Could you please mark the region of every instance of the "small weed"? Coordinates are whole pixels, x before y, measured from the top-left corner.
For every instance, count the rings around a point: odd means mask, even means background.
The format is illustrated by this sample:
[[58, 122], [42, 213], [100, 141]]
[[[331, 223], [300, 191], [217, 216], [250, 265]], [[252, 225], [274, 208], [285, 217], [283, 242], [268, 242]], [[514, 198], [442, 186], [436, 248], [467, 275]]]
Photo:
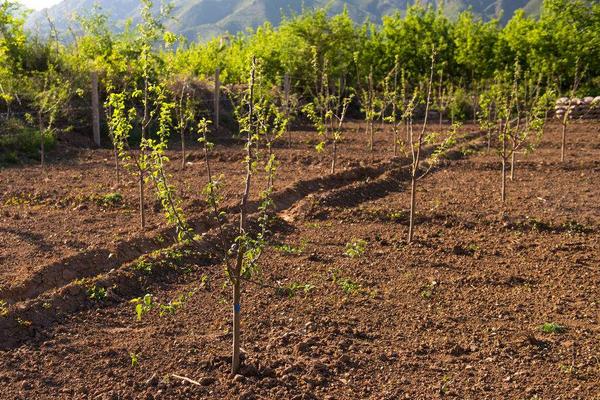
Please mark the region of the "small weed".
[[210, 287], [210, 279], [208, 275], [203, 273], [200, 279], [200, 288], [203, 289], [207, 289], [207, 291]]
[[465, 147], [460, 150], [463, 157], [467, 157], [471, 155], [476, 154], [476, 152], [474, 149], [466, 147]]
[[538, 231], [551, 231], [552, 227], [547, 223], [536, 218], [530, 218], [528, 222], [532, 229]]
[[562, 229], [563, 229], [569, 233], [574, 234], [583, 234], [587, 233], [591, 230], [590, 229], [584, 225], [579, 223], [575, 221], [570, 220], [568, 221], [562, 225]]
[[139, 259], [133, 266], [134, 270], [142, 272], [146, 274], [151, 274], [153, 269], [153, 264], [150, 262], [146, 260], [142, 259]]
[[51, 309], [52, 305], [52, 304], [48, 302], [44, 302], [42, 305], [43, 308], [47, 310]]
[[184, 253], [180, 250], [174, 249], [166, 249], [161, 252], [161, 255], [170, 261], [176, 264], [180, 263], [184, 257]]
[[129, 302], [135, 304], [135, 312], [137, 321], [141, 321], [143, 316], [155, 308], [159, 308], [159, 316], [172, 315], [185, 305], [185, 304], [200, 288], [204, 288], [208, 283], [208, 275], [203, 275], [201, 279], [201, 286], [186, 293], [179, 295], [176, 299], [171, 301], [167, 304], [155, 303], [151, 294], [146, 294], [144, 297], [131, 299]]
[[91, 279], [89, 278], [81, 278], [73, 281], [74, 284], [77, 285], [84, 287], [92, 286], [91, 285]]
[[23, 319], [19, 317], [18, 316], [16, 320], [19, 325], [23, 327], [27, 327], [31, 326], [32, 322], [27, 320], [23, 320]]
[[361, 256], [366, 252], [367, 244], [365, 240], [360, 239], [358, 240], [354, 240], [346, 244], [344, 254], [352, 258], [357, 258]]
[[341, 287], [344, 292], [344, 293], [352, 295], [356, 294], [360, 292], [361, 288], [360, 284], [359, 284], [348, 278], [342, 278], [337, 281], [337, 284]]
[[442, 383], [440, 386], [440, 394], [443, 395], [447, 394], [449, 390], [449, 386], [451, 385], [452, 381], [451, 377], [447, 375], [446, 375], [442, 377]]
[[119, 193], [114, 192], [116, 193], [110, 193], [100, 196], [97, 198], [97, 202], [100, 206], [109, 207], [115, 207], [121, 205], [123, 200], [123, 196]]
[[339, 286], [343, 290], [345, 294], [355, 295], [361, 291], [361, 285], [349, 278], [342, 277], [338, 277], [336, 270], [333, 273], [333, 282]]
[[544, 324], [540, 326], [540, 330], [544, 333], [549, 334], [558, 334], [563, 333], [567, 330], [566, 329], [565, 327], [553, 322], [551, 323], [544, 323]]
[[302, 241], [300, 245], [301, 246], [295, 247], [294, 246], [287, 244], [283, 244], [274, 246], [275, 250], [276, 250], [284, 254], [291, 255], [301, 255], [303, 252], [306, 246], [306, 242]]
[[323, 227], [332, 227], [334, 223], [330, 222], [311, 222], [307, 224], [308, 227], [314, 229], [319, 229]]
[[131, 366], [134, 367], [138, 366], [139, 364], [139, 355], [136, 354], [132, 352], [130, 352]]
[[4, 317], [8, 315], [9, 310], [6, 301], [0, 300], [0, 317]]
[[464, 246], [459, 244], [454, 246], [452, 250], [453, 254], [461, 256], [474, 256], [476, 253], [480, 248], [475, 244], [468, 244], [470, 245]]
[[576, 371], [575, 366], [573, 365], [567, 365], [561, 364], [560, 367], [561, 371], [566, 374], [573, 375], [575, 375]]
[[432, 281], [427, 285], [423, 288], [420, 294], [422, 298], [427, 299], [431, 298], [433, 296], [438, 285], [437, 281]]
[[388, 216], [389, 220], [393, 222], [399, 222], [406, 221], [408, 217], [408, 213], [405, 211], [395, 211], [388, 214]]
[[176, 299], [171, 301], [167, 304], [159, 304], [160, 311], [159, 312], [159, 316], [163, 316], [167, 314], [174, 315], [179, 309], [183, 307], [188, 300], [196, 293], [197, 289], [192, 290], [192, 291], [179, 295]]
[[135, 304], [135, 309], [136, 317], [137, 321], [141, 321], [144, 314], [148, 313], [154, 306], [153, 300], [151, 294], [147, 294], [141, 298], [133, 298], [130, 302]]
[[370, 293], [363, 289], [362, 285], [355, 281], [350, 278], [344, 277], [338, 277], [339, 270], [332, 270], [332, 278], [333, 282], [337, 285], [343, 290], [345, 294], [349, 295], [353, 295], [361, 293]]
[[96, 286], [97, 285], [94, 285], [88, 289], [87, 294], [89, 299], [95, 301], [101, 301], [105, 299], [107, 295], [107, 291], [105, 288]]
[[306, 283], [305, 284], [294, 282], [286, 286], [281, 287], [276, 290], [277, 294], [281, 296], [294, 297], [297, 293], [302, 292], [306, 295], [310, 293], [311, 291], [315, 289], [314, 285]]
[[478, 245], [474, 244], [470, 244], [467, 246], [467, 250], [472, 253], [474, 253], [480, 250], [480, 247]]

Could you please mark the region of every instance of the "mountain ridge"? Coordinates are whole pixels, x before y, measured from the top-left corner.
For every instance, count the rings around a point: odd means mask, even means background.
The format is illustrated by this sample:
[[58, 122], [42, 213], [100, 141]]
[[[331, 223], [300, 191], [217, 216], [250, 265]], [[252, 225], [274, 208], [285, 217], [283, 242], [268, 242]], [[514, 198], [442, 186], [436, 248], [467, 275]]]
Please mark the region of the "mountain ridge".
[[[445, 13], [452, 18], [462, 11], [469, 9], [484, 19], [488, 19], [500, 16], [501, 22], [506, 22], [518, 8], [524, 8], [528, 14], [539, 14], [542, 0], [397, 0], [174, 0], [173, 19], [167, 25], [167, 29], [193, 40], [199, 37], [203, 40], [225, 33], [235, 34], [249, 28], [253, 29], [268, 21], [276, 27], [284, 16], [289, 16], [307, 9], [328, 7], [331, 14], [339, 13], [346, 7], [350, 15], [356, 22], [361, 23], [368, 19], [376, 23], [380, 22], [382, 17], [397, 11], [404, 11], [416, 2], [425, 5], [436, 5], [443, 4]], [[123, 29], [127, 20], [131, 18], [134, 24], [139, 21], [139, 0], [64, 0], [58, 4], [46, 9], [32, 13], [26, 23], [26, 29], [43, 35], [49, 32], [48, 16], [52, 21], [58, 30], [64, 32], [74, 24], [74, 14], [87, 16], [96, 3], [109, 18], [109, 23], [117, 31]]]

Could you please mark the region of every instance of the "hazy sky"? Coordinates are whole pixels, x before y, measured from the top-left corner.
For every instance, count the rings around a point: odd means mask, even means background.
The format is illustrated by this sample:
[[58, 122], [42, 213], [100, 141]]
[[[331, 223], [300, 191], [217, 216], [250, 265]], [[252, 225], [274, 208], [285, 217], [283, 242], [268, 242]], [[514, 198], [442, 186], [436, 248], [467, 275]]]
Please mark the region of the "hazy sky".
[[38, 10], [41, 9], [49, 7], [60, 2], [62, 0], [18, 0], [20, 1], [26, 6], [30, 8]]

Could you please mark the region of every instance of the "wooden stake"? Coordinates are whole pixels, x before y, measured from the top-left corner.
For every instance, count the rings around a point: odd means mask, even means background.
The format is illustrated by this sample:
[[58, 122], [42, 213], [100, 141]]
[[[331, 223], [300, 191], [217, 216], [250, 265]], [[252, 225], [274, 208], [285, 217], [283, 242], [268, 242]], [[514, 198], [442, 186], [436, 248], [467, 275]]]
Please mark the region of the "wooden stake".
[[100, 128], [100, 113], [99, 104], [98, 81], [98, 73], [94, 71], [91, 74], [91, 78], [92, 112], [93, 139], [96, 146], [99, 147], [101, 146]]
[[[284, 76], [284, 104], [285, 116], [288, 121], [289, 121], [290, 111], [290, 100], [289, 95], [290, 97], [291, 82], [290, 77], [288, 73], [287, 72]], [[286, 127], [288, 139], [288, 144], [291, 149], [292, 146], [292, 141], [290, 133], [289, 134], [289, 129]]]
[[217, 67], [215, 73], [215, 82], [214, 105], [214, 127], [218, 130], [220, 126], [220, 69], [221, 68]]

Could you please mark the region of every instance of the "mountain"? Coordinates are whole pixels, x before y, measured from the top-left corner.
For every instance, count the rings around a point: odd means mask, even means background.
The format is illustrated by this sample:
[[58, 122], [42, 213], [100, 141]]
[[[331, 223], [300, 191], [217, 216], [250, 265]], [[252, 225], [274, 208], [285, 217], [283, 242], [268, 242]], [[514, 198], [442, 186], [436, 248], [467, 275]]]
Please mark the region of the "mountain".
[[[254, 28], [269, 20], [274, 26], [279, 24], [283, 16], [299, 13], [305, 8], [329, 7], [331, 13], [338, 13], [346, 6], [351, 17], [359, 23], [367, 19], [378, 23], [384, 15], [390, 14], [398, 10], [402, 11], [416, 2], [423, 4], [443, 4], [447, 15], [453, 17], [463, 10], [470, 9], [476, 14], [486, 19], [501, 16], [501, 21], [506, 22], [518, 8], [524, 8], [528, 14], [539, 14], [542, 0], [318, 0], [174, 0], [173, 19], [168, 25], [169, 30], [182, 34], [191, 39], [196, 39], [199, 35], [202, 40], [227, 32], [234, 34], [249, 28]], [[25, 26], [31, 31], [46, 35], [49, 29], [48, 16], [59, 31], [66, 32], [69, 26], [73, 24], [73, 15], [87, 15], [97, 3], [102, 9], [110, 18], [111, 25], [117, 30], [123, 28], [128, 19], [132, 19], [135, 24], [139, 19], [140, 0], [64, 0], [60, 3], [47, 9], [32, 13]]]

